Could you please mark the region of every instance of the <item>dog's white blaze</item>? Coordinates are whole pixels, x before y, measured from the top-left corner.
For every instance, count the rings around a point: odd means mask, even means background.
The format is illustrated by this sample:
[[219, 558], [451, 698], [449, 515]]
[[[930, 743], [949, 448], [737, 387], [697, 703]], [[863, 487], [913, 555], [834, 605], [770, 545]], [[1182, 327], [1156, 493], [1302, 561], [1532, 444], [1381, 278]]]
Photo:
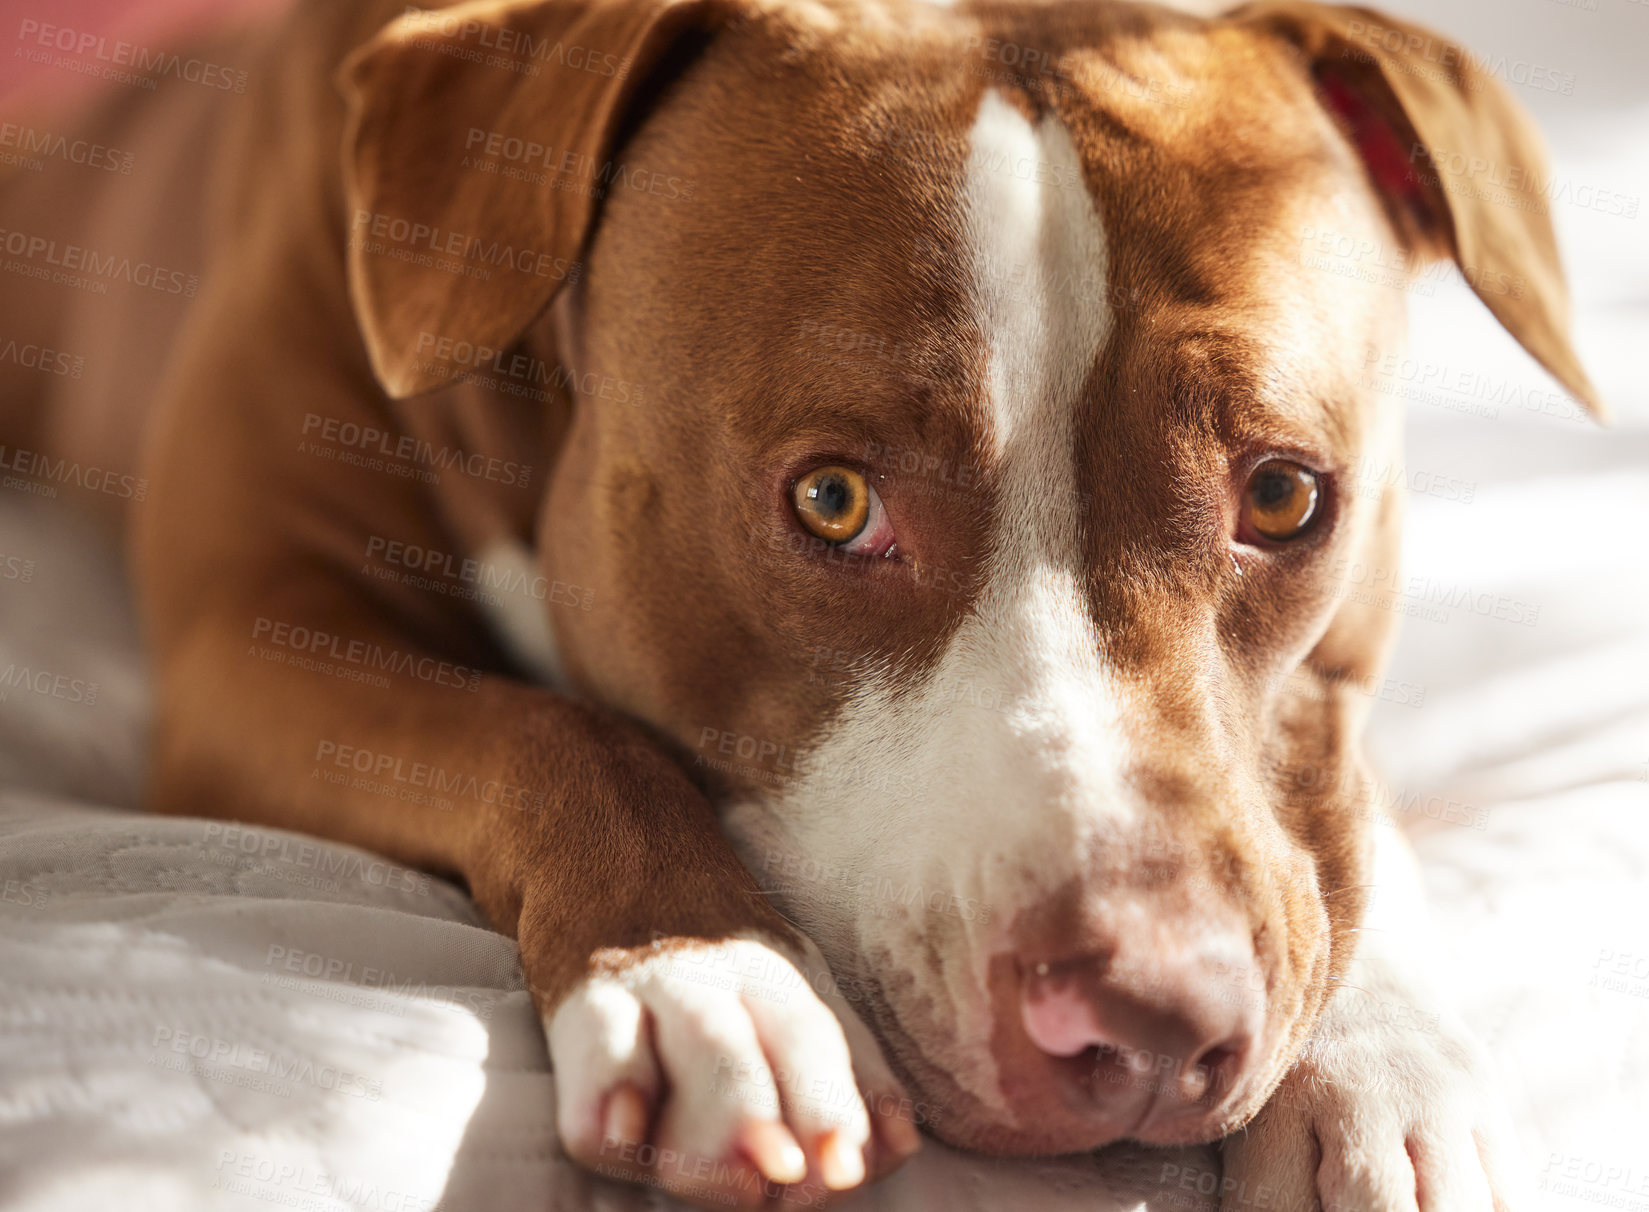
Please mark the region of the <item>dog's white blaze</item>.
[[[898, 974], [890, 993], [900, 1005], [919, 1004], [959, 1083], [982, 1098], [998, 1102], [981, 961], [1017, 909], [1069, 881], [1093, 837], [1127, 822], [1119, 784], [1117, 695], [1102, 663], [1080, 580], [1073, 428], [1079, 396], [1111, 326], [1104, 300], [1108, 253], [1100, 218], [1086, 188], [1041, 183], [1083, 181], [1079, 157], [1067, 131], [1052, 114], [1033, 124], [992, 90], [978, 112], [960, 205], [971, 247], [977, 316], [988, 341], [988, 411], [1002, 474], [1001, 518], [976, 604], [924, 685], [902, 692], [868, 677], [782, 804], [738, 809], [728, 822], [750, 865], [790, 897], [790, 910], [840, 971], [858, 954], [880, 975]], [[946, 956], [936, 969], [925, 949]]]

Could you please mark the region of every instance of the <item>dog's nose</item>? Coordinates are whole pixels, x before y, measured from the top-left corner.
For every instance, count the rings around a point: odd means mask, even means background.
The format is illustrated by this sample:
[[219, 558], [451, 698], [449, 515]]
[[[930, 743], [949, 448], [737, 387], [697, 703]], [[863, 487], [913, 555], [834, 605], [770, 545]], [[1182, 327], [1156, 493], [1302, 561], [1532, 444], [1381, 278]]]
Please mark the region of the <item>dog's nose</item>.
[[1136, 949], [1122, 943], [1099, 952], [1061, 959], [1022, 961], [1020, 1012], [1025, 1033], [1038, 1050], [1054, 1058], [1078, 1058], [1087, 1092], [1100, 1102], [1138, 1104], [1143, 1117], [1157, 1121], [1194, 1108], [1205, 1111], [1231, 1092], [1262, 1028], [1263, 998], [1255, 988], [1253, 950], [1247, 939], [1212, 940], [1204, 933], [1194, 944], [1176, 945], [1158, 934]]

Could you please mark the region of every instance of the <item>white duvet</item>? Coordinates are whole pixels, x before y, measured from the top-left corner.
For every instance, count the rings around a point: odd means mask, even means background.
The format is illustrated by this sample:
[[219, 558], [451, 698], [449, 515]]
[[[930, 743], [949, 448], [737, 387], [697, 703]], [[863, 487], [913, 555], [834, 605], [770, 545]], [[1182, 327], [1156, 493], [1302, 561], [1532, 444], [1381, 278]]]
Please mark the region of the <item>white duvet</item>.
[[[50, 508], [0, 494], [0, 769], [0, 1059], [0, 1206], [9, 1209], [306, 1209], [420, 1212], [430, 1209], [620, 1209], [667, 1206], [656, 1194], [588, 1179], [559, 1158], [552, 1125], [552, 1076], [510, 943], [486, 930], [461, 894], [363, 853], [286, 834], [133, 813], [142, 764], [143, 681], [115, 560]], [[1405, 570], [1370, 579], [1408, 619], [1390, 682], [1380, 687], [1370, 746], [1420, 844], [1455, 997], [1498, 1061], [1544, 1210], [1649, 1209], [1649, 402], [1638, 361], [1649, 315], [1649, 225], [1569, 208], [1558, 215], [1581, 296], [1581, 349], [1622, 420], [1607, 435], [1529, 406], [1527, 393], [1426, 392], [1399, 370], [1388, 389], [1410, 390], [1412, 496]], [[1126, 1150], [1047, 1164], [964, 1158], [931, 1144], [905, 1171], [851, 1205], [904, 1211], [1204, 1208], [1218, 1168], [1207, 1150]], [[1456, 287], [1416, 301], [1416, 357], [1543, 392], [1550, 386]], [[1566, 166], [1646, 196], [1645, 121], [1612, 132], [1613, 159]]]

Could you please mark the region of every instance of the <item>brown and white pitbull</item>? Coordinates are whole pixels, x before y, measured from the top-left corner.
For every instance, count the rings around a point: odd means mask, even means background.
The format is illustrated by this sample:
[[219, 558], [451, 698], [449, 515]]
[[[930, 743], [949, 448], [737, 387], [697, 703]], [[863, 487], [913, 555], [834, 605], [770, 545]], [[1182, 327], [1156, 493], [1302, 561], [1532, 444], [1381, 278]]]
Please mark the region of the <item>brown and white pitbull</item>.
[[[267, 822], [353, 842], [464, 881], [496, 929], [514, 935], [549, 1038], [564, 1146], [582, 1162], [712, 1203], [855, 1188], [914, 1150], [918, 1123], [957, 1146], [1017, 1155], [1224, 1137], [1228, 1208], [1505, 1209], [1518, 1166], [1478, 1050], [1428, 990], [1409, 862], [1372, 805], [1356, 739], [1394, 619], [1357, 592], [1352, 569], [1395, 561], [1401, 487], [1364, 492], [1356, 469], [1400, 453], [1399, 409], [1362, 380], [1365, 351], [1401, 340], [1404, 280], [1450, 258], [1502, 323], [1581, 401], [1598, 406], [1572, 351], [1537, 138], [1506, 92], [1447, 41], [1364, 10], [1264, 2], [1210, 21], [1114, 0], [929, 6], [877, 0], [484, 0], [438, 11], [306, 0], [247, 57], [246, 96], [169, 93], [98, 117], [149, 171], [94, 198], [19, 174], [5, 186], [4, 252], [33, 266], [128, 248], [202, 274], [190, 302], [67, 289], [47, 272], [5, 279], [6, 330], [92, 351], [96, 375], [50, 378], [4, 368], [10, 461], [96, 456], [140, 479], [133, 546], [160, 692], [150, 796], [156, 810]], [[1517, 167], [1514, 205], [1480, 196], [1431, 160], [1442, 149]]]

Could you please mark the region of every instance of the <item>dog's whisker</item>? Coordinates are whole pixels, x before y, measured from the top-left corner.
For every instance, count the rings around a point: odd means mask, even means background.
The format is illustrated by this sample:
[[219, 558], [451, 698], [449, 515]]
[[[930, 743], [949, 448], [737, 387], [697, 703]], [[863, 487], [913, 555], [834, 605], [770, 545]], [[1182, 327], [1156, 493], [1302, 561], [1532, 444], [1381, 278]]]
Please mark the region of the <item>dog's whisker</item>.
[[1322, 894], [1324, 899], [1342, 894], [1348, 892], [1376, 888], [1379, 886], [1370, 882], [1366, 884], [1352, 885], [1340, 887]]

